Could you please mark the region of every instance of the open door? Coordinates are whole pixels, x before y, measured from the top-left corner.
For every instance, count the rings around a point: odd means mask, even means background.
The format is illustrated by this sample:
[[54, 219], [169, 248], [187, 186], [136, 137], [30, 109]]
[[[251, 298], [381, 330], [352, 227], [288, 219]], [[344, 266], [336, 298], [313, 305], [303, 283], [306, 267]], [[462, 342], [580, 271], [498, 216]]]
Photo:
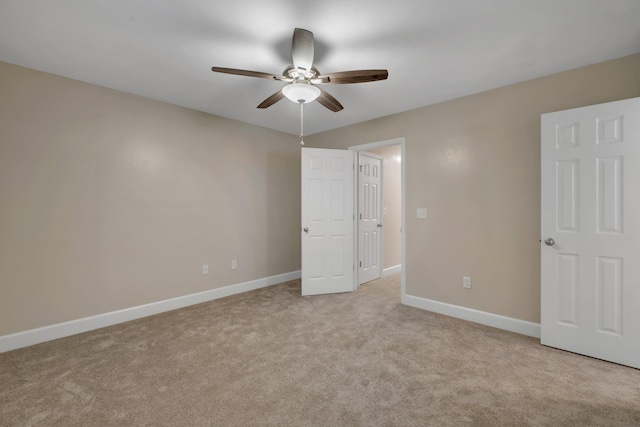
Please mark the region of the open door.
[[354, 218], [353, 199], [354, 153], [349, 150], [302, 148], [301, 222], [302, 230], [302, 295], [313, 295], [354, 291]]
[[382, 273], [381, 256], [382, 230], [382, 168], [383, 164], [381, 155], [362, 151], [358, 155], [358, 222], [358, 281], [360, 285], [380, 278]]
[[542, 115], [541, 188], [542, 230], [541, 270], [541, 344], [634, 367], [640, 369], [640, 215], [640, 98], [626, 100]]

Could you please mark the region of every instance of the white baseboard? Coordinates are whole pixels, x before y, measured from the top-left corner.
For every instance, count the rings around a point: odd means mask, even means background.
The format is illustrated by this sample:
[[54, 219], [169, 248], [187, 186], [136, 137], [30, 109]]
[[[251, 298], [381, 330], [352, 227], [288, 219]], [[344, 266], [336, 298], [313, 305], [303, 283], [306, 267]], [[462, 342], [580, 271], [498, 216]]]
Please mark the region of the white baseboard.
[[47, 326], [7, 335], [0, 337], [0, 353], [15, 349], [48, 341], [124, 322], [213, 300], [240, 293], [246, 292], [301, 278], [301, 271], [295, 271], [210, 290], [147, 304]]
[[402, 303], [406, 305], [473, 322], [517, 333], [537, 338], [540, 338], [540, 324], [481, 311], [436, 301], [409, 295], [402, 295]]
[[398, 273], [401, 272], [402, 268], [402, 266], [403, 265], [399, 264], [398, 265], [390, 267], [383, 269], [382, 276], [382, 277], [386, 277], [392, 274]]

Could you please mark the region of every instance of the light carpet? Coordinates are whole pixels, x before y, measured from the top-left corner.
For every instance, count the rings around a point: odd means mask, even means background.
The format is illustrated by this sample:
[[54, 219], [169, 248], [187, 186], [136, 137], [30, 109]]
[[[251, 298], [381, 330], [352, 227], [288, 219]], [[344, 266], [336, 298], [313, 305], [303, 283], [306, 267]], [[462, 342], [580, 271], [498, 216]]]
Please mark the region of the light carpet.
[[529, 425], [568, 426], [640, 426], [640, 371], [539, 345], [539, 340], [400, 305], [399, 274], [364, 285], [355, 293], [302, 297], [298, 280], [34, 346], [0, 354], [0, 426], [254, 426], [464, 426]]

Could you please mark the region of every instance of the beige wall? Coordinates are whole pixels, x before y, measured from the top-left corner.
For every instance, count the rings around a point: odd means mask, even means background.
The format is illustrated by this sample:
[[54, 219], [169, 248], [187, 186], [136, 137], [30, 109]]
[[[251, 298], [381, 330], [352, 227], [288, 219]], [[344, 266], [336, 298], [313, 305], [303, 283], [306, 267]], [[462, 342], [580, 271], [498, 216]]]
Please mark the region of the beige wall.
[[[300, 269], [300, 174], [299, 143], [294, 136], [0, 62], [0, 335], [89, 316]], [[209, 264], [210, 275], [201, 275], [202, 264]], [[231, 259], [238, 259], [238, 270], [230, 270]]]
[[[297, 137], [0, 62], [0, 335], [125, 308], [299, 269], [300, 185], [299, 147]], [[307, 137], [308, 146], [338, 148], [401, 137], [406, 137], [407, 206], [407, 290], [409, 294], [535, 322], [539, 322], [539, 161], [539, 117], [541, 113], [640, 96], [640, 55], [634, 55]], [[414, 219], [417, 206], [429, 208], [428, 220]], [[473, 288], [465, 291], [460, 284], [463, 274], [473, 277]], [[231, 259], [238, 259], [239, 270], [229, 270]], [[210, 275], [201, 275], [202, 264], [209, 264]]]
[[401, 145], [394, 145], [368, 151], [383, 156], [383, 187], [384, 219], [383, 268], [389, 268], [401, 264], [401, 162]]
[[[310, 147], [340, 148], [400, 137], [406, 137], [405, 165], [406, 169], [406, 268], [408, 294], [534, 322], [540, 319], [540, 114], [560, 110], [640, 96], [640, 54], [638, 54], [390, 116], [311, 136], [306, 139]], [[428, 220], [417, 220], [414, 215], [418, 207], [428, 207]], [[472, 290], [465, 290], [462, 286], [462, 275], [472, 276]]]

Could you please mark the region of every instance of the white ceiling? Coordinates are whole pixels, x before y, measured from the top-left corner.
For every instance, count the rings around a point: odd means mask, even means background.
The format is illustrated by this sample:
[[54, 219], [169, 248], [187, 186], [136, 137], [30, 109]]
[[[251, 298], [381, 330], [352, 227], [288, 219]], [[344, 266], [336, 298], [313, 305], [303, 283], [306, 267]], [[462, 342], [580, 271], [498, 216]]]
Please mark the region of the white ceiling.
[[255, 106], [285, 84], [276, 81], [212, 73], [210, 66], [240, 68], [279, 74], [290, 64], [290, 44], [294, 27], [312, 30], [316, 43], [316, 66], [323, 73], [356, 69], [388, 68], [389, 80], [362, 84], [322, 86], [344, 104], [344, 110], [335, 114], [315, 102], [305, 106], [305, 134], [311, 134], [602, 61], [640, 52], [640, 0], [328, 0], [311, 2], [306, 0], [55, 0], [0, 0], [0, 60], [294, 134], [299, 132], [299, 106], [285, 99], [263, 111]]

